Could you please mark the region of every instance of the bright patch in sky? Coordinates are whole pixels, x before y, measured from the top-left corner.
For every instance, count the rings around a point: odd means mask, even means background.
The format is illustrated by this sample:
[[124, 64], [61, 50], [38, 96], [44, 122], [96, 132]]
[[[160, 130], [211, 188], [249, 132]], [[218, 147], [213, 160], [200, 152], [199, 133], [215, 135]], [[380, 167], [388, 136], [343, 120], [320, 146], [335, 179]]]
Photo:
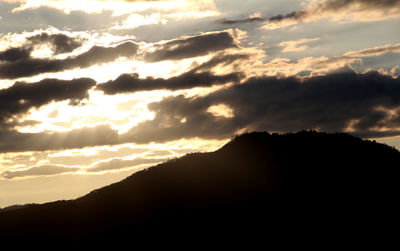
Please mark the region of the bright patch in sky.
[[234, 113], [232, 109], [228, 106], [224, 104], [218, 104], [220, 105], [216, 105], [210, 106], [207, 110], [207, 112], [211, 113], [214, 116], [219, 117], [230, 118], [234, 117]]

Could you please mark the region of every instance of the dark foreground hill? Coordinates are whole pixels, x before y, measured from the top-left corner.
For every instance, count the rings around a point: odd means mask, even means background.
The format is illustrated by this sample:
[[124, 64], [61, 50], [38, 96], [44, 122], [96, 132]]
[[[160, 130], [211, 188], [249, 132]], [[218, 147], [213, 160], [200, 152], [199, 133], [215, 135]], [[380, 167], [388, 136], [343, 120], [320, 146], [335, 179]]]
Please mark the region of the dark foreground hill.
[[112, 239], [123, 236], [133, 241], [144, 237], [167, 236], [179, 239], [186, 235], [195, 235], [205, 238], [211, 234], [218, 235], [246, 236], [257, 233], [267, 239], [273, 236], [289, 236], [289, 232], [300, 237], [316, 238], [316, 235], [352, 235], [380, 230], [383, 223], [391, 225], [394, 202], [398, 199], [400, 153], [389, 146], [359, 139], [346, 134], [328, 134], [304, 131], [294, 134], [251, 133], [237, 137], [216, 152], [191, 154], [136, 173], [122, 181], [94, 191], [76, 200], [54, 202], [41, 205], [32, 205], [18, 209], [0, 212], [0, 238], [6, 239], [17, 236], [23, 240], [27, 238], [52, 240], [57, 239], [70, 240], [100, 238]]

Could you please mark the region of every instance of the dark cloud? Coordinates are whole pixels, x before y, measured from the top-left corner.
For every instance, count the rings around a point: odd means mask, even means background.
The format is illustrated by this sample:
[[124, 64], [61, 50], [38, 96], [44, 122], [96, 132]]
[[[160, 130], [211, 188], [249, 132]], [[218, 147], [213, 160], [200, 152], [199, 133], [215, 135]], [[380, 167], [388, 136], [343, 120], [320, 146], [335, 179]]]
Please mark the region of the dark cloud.
[[209, 61], [208, 61], [196, 66], [191, 70], [178, 76], [167, 79], [161, 78], [154, 78], [150, 77], [143, 79], [139, 78], [138, 74], [124, 74], [115, 79], [102, 84], [98, 84], [96, 88], [105, 92], [104, 93], [109, 95], [126, 92], [147, 91], [161, 89], [173, 90], [186, 89], [197, 87], [209, 87], [215, 85], [220, 85], [232, 82], [239, 82], [243, 75], [242, 73], [233, 73], [221, 75], [216, 75], [210, 72], [210, 69], [218, 65], [222, 65], [224, 66], [229, 65], [238, 60], [244, 60], [249, 58], [249, 55], [245, 54], [226, 54], [220, 53], [212, 57]]
[[400, 5], [399, 0], [325, 0], [314, 6], [309, 6], [309, 8], [305, 10], [294, 11], [286, 14], [279, 14], [274, 16], [262, 18], [262, 17], [247, 18], [243, 19], [229, 20], [227, 19], [217, 20], [217, 22], [225, 25], [229, 25], [244, 24], [256, 22], [279, 23], [283, 21], [288, 21], [297, 22], [302, 21], [305, 19], [318, 19], [327, 15], [330, 13], [337, 13], [350, 10], [355, 11], [369, 11], [373, 12], [377, 10], [381, 11], [382, 13], [393, 8], [399, 9]]
[[1, 65], [1, 61], [13, 62], [21, 59], [25, 59], [30, 57], [30, 52], [31, 54], [32, 48], [27, 47], [29, 48], [10, 48], [6, 50], [2, 51], [0, 51], [0, 63]]
[[208, 72], [197, 73], [190, 71], [179, 76], [170, 78], [168, 79], [148, 77], [144, 79], [139, 78], [138, 74], [123, 74], [116, 79], [102, 84], [97, 85], [97, 89], [104, 91], [104, 93], [110, 95], [118, 93], [142, 91], [146, 91], [162, 89], [173, 90], [184, 89], [188, 89], [196, 87], [209, 87], [213, 85], [224, 84], [230, 82], [236, 82], [240, 80], [240, 74], [234, 73], [219, 76]]
[[9, 48], [3, 51], [0, 51], [0, 61], [12, 62], [17, 61], [22, 59], [26, 59], [30, 58], [31, 53], [36, 46], [45, 44], [49, 46], [53, 50], [54, 54], [59, 54], [71, 52], [76, 49], [83, 45], [83, 39], [68, 36], [64, 34], [59, 33], [54, 34], [50, 34], [43, 32], [43, 33], [32, 36], [26, 38], [24, 44], [19, 47], [13, 48]]
[[[354, 72], [344, 72], [302, 80], [295, 78], [277, 78], [273, 77], [253, 78], [242, 84], [218, 91], [207, 96], [189, 98], [178, 96], [166, 98], [160, 102], [150, 104], [149, 109], [157, 114], [153, 120], [140, 123], [124, 136], [131, 141], [143, 143], [154, 141], [165, 141], [182, 138], [198, 137], [211, 138], [221, 138], [230, 137], [240, 129], [254, 130], [281, 131], [296, 131], [304, 129], [315, 129], [331, 132], [342, 131], [350, 128], [357, 136], [378, 137], [399, 134], [400, 113], [388, 110], [400, 107], [400, 80], [392, 77], [373, 72], [358, 74]], [[217, 117], [206, 111], [211, 105], [224, 104], [232, 109], [234, 114], [233, 118]]]
[[[286, 20], [301, 21], [304, 19], [308, 18], [312, 20], [317, 19], [324, 17], [330, 13], [338, 13], [350, 10], [354, 12], [373, 12], [380, 11], [384, 15], [385, 12], [393, 8], [398, 9], [400, 6], [399, 0], [326, 0], [321, 2], [314, 6], [312, 6], [307, 10], [295, 11], [291, 13], [283, 15], [279, 15], [269, 18], [268, 22], [278, 22]], [[393, 16], [387, 13], [387, 17]]]
[[284, 14], [279, 14], [271, 17], [266, 21], [272, 22], [276, 22], [288, 19], [291, 19], [298, 20], [304, 17], [308, 13], [305, 11], [295, 11], [290, 13]]
[[330, 10], [334, 11], [338, 11], [338, 10], [347, 8], [352, 5], [356, 5], [356, 4], [360, 6], [360, 9], [367, 9], [390, 8], [396, 6], [400, 4], [398, 0], [326, 0], [317, 5], [317, 9], [324, 11]]
[[177, 60], [187, 58], [195, 57], [205, 55], [211, 52], [223, 50], [230, 48], [238, 47], [231, 32], [227, 31], [222, 32], [218, 32], [203, 34], [196, 36], [185, 38], [172, 40], [163, 44], [159, 44], [154, 46], [154, 51], [148, 53], [144, 55], [145, 60], [149, 62], [153, 62], [167, 60]]
[[138, 45], [132, 42], [126, 42], [113, 47], [108, 47], [94, 46], [89, 50], [79, 55], [66, 58], [67, 59], [47, 59], [31, 58], [31, 57], [11, 62], [0, 63], [0, 79], [14, 79], [16, 78], [33, 76], [38, 74], [52, 72], [57, 72], [75, 68], [83, 68], [98, 64], [109, 62], [121, 57], [132, 57], [137, 53]]
[[307, 13], [306, 11], [296, 11], [286, 14], [280, 14], [270, 17], [256, 17], [241, 19], [223, 19], [217, 20], [217, 24], [218, 23], [225, 25], [232, 25], [253, 23], [260, 22], [274, 22], [281, 21], [285, 19], [299, 19]]
[[26, 113], [30, 108], [39, 107], [54, 101], [71, 100], [72, 104], [79, 102], [79, 101], [88, 97], [88, 90], [95, 85], [95, 81], [88, 78], [81, 78], [79, 79], [67, 80], [49, 79], [45, 79], [35, 83], [31, 83], [17, 82], [9, 88], [0, 90], [0, 123], [4, 125], [8, 119], [16, 115], [20, 115]]
[[258, 17], [254, 17], [250, 18], [240, 19], [233, 20], [227, 19], [223, 19], [217, 20], [217, 22], [226, 25], [244, 24], [246, 24], [256, 22], [263, 22], [268, 20], [269, 19]]
[[43, 33], [35, 35], [35, 36], [28, 37], [27, 40], [28, 41], [32, 43], [32, 45], [43, 44], [48, 44], [50, 47], [54, 52], [54, 54], [59, 54], [71, 52], [78, 48], [82, 46], [83, 42], [83, 40], [78, 38], [68, 36], [64, 34], [50, 34], [43, 32]]
[[212, 69], [213, 67], [221, 65], [222, 66], [226, 66], [238, 61], [250, 59], [250, 55], [245, 53], [239, 54], [232, 54], [218, 53], [215, 55], [209, 60], [193, 68], [192, 71], [208, 71]]

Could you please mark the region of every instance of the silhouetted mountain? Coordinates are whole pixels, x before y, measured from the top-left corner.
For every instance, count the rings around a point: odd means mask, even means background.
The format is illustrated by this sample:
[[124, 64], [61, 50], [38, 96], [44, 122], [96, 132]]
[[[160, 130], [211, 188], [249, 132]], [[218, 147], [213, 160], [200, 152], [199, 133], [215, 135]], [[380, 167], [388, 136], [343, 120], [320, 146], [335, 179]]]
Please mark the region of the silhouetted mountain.
[[246, 134], [237, 137], [217, 151], [209, 153], [193, 153], [136, 173], [122, 181], [94, 191], [76, 200], [54, 202], [41, 205], [32, 205], [18, 209], [0, 212], [0, 237], [39, 238], [68, 240], [102, 238], [114, 239], [122, 236], [134, 240], [146, 237], [166, 236], [181, 239], [185, 236], [197, 236], [201, 239], [213, 235], [218, 236], [227, 235], [238, 236], [259, 235], [266, 239], [277, 237], [294, 236], [312, 238], [341, 235], [351, 236], [381, 229], [382, 222], [390, 222], [393, 211], [394, 202], [398, 197], [400, 152], [386, 145], [364, 140], [345, 134], [328, 134], [311, 131], [303, 131], [298, 133], [281, 135], [263, 132]]
[[1, 212], [12, 211], [17, 210], [27, 207], [32, 206], [37, 204], [31, 203], [33, 204], [26, 204], [20, 205], [20, 204], [8, 206], [4, 208], [0, 208], [0, 214]]

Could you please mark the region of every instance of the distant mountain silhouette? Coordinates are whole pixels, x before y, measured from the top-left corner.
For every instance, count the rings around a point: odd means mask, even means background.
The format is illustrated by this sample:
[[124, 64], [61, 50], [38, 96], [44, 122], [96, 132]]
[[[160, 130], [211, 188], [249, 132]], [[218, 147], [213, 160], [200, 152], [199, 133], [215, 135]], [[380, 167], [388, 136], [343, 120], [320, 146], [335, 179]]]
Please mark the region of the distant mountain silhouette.
[[321, 238], [326, 235], [338, 234], [351, 236], [380, 229], [382, 222], [390, 222], [395, 202], [398, 198], [400, 152], [386, 145], [364, 140], [345, 134], [329, 134], [310, 131], [304, 131], [292, 134], [270, 134], [266, 132], [244, 134], [235, 138], [219, 150], [209, 153], [193, 153], [136, 173], [122, 181], [94, 191], [76, 200], [52, 202], [40, 205], [36, 204], [0, 212], [0, 238], [9, 238], [34, 239], [91, 240], [95, 238], [119, 238], [124, 237], [134, 240], [147, 236], [167, 236], [180, 239], [186, 235], [197, 235], [200, 239], [210, 235], [218, 236], [227, 235], [235, 236], [260, 235], [266, 240], [272, 236], [297, 236], [301, 238]]

